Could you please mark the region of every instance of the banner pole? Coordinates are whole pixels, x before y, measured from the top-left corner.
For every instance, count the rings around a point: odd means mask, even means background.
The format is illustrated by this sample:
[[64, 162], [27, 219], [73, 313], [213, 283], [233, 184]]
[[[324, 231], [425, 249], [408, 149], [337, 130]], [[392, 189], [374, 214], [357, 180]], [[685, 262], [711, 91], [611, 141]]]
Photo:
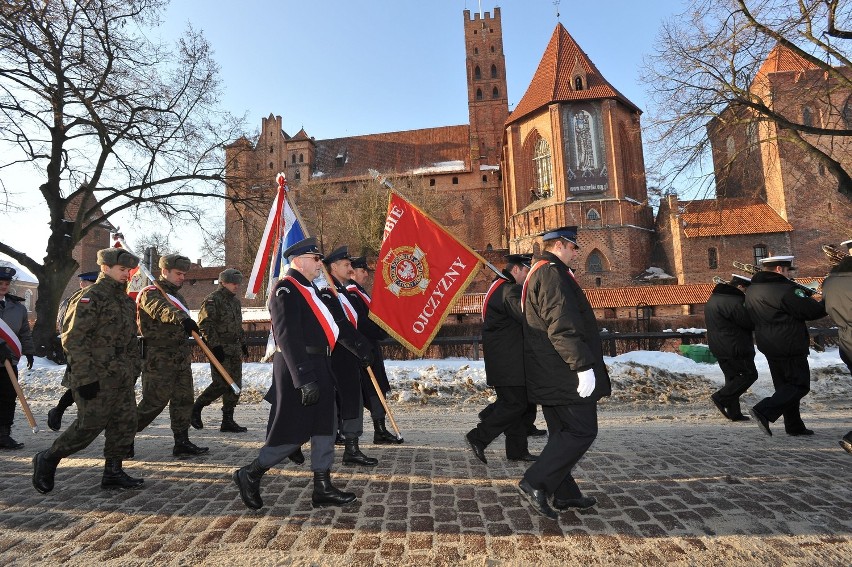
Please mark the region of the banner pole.
[[33, 433], [37, 433], [39, 429], [28, 403], [15, 374], [12, 366], [8, 359], [4, 361], [5, 368], [13, 387], [20, 402], [25, 415]]

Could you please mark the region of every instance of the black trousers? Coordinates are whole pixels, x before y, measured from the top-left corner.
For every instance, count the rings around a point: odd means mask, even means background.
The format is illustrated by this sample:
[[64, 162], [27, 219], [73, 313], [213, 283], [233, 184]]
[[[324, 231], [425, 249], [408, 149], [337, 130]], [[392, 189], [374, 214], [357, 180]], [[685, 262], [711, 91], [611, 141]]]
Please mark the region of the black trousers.
[[739, 397], [757, 380], [758, 375], [753, 357], [742, 359], [719, 359], [718, 363], [724, 374], [725, 385], [711, 396], [725, 407], [730, 418], [742, 416]]
[[498, 399], [493, 405], [493, 410], [470, 433], [472, 437], [487, 446], [502, 433], [505, 433], [505, 445], [507, 459], [518, 459], [528, 454], [528, 445], [527, 434], [535, 415], [534, 410], [530, 415], [526, 386], [499, 386], [494, 388]]
[[[10, 427], [13, 425], [17, 396], [6, 369], [5, 363], [0, 366], [0, 426], [5, 426]], [[16, 378], [18, 374], [17, 366], [13, 363], [12, 365]]]
[[57, 404], [56, 408], [63, 412], [68, 408], [75, 403], [73, 397], [73, 393], [71, 389], [67, 389], [64, 393], [60, 398]]
[[582, 494], [571, 473], [573, 468], [588, 450], [596, 438], [598, 430], [597, 417], [597, 406], [595, 401], [582, 404], [558, 406], [543, 406], [542, 410], [548, 426], [548, 441], [538, 458], [525, 472], [524, 478], [534, 489], [541, 489], [559, 499], [573, 499], [580, 498]]
[[805, 429], [800, 413], [800, 401], [810, 390], [810, 373], [806, 355], [786, 358], [767, 358], [771, 375], [775, 390], [773, 395], [760, 401], [753, 409], [767, 418], [771, 422], [775, 422], [779, 417], [784, 416], [785, 432], [790, 433], [798, 433]]

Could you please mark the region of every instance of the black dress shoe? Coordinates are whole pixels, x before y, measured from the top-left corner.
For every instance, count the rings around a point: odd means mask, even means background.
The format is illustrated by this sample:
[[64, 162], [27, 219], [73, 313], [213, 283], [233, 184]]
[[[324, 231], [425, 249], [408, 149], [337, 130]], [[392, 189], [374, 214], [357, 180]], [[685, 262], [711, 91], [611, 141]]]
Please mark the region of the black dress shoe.
[[847, 435], [839, 441], [840, 446], [848, 453], [852, 454], [852, 442], [848, 439], [849, 435]]
[[772, 436], [772, 433], [769, 427], [769, 423], [768, 419], [761, 414], [757, 412], [754, 408], [748, 410], [753, 419], [755, 419], [758, 425], [767, 435]]
[[550, 506], [547, 500], [547, 496], [544, 490], [535, 489], [525, 480], [521, 480], [518, 486], [522, 493], [530, 502], [534, 506], [538, 512], [547, 517], [554, 520], [558, 519], [558, 514]]
[[472, 430], [471, 432], [466, 433], [465, 438], [468, 445], [477, 459], [483, 463], [487, 465], [487, 460], [485, 456], [485, 446], [471, 437]]
[[546, 436], [547, 434], [547, 430], [538, 429], [537, 427], [533, 426], [528, 430], [528, 431], [527, 435], [531, 437], [539, 437]]
[[713, 396], [710, 397], [713, 404], [723, 416], [727, 419], [732, 419], [728, 414], [726, 409], [724, 405]]
[[335, 445], [338, 446], [345, 446], [345, 437], [339, 432], [337, 432], [335, 439]]
[[553, 507], [559, 510], [566, 510], [572, 508], [580, 509], [582, 510], [591, 508], [596, 505], [597, 501], [595, 497], [581, 497], [577, 499], [559, 499], [554, 497], [553, 502]]
[[787, 434], [791, 436], [810, 436], [814, 435], [814, 431], [806, 428], [799, 431], [789, 432], [788, 430]]
[[533, 462], [537, 460], [538, 456], [531, 454], [528, 451], [527, 453], [518, 457], [507, 457], [509, 461], [522, 462]]
[[735, 416], [730, 418], [732, 422], [746, 421], [750, 421], [750, 417], [740, 414], [742, 415]]

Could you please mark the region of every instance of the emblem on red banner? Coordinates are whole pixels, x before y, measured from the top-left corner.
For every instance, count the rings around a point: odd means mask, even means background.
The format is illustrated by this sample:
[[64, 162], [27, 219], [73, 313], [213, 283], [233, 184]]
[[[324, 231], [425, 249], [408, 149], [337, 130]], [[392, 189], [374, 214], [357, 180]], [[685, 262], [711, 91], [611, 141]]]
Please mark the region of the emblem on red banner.
[[383, 267], [382, 274], [386, 288], [397, 297], [414, 295], [425, 292], [429, 284], [429, 266], [426, 260], [426, 254], [416, 245], [412, 246], [400, 246], [390, 251], [382, 260]]

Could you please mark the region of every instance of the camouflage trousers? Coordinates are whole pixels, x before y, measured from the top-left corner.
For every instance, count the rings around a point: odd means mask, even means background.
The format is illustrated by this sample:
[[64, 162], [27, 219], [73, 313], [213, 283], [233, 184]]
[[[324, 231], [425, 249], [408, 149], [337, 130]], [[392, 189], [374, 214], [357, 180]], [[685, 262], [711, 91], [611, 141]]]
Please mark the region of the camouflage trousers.
[[188, 431], [194, 396], [193, 380], [188, 349], [151, 348], [144, 361], [142, 376], [142, 398], [137, 407], [137, 431], [142, 431], [169, 405], [171, 428], [174, 433]]
[[[197, 404], [205, 406], [209, 405], [220, 397], [223, 397], [223, 409], [233, 409], [238, 403], [239, 399], [239, 395], [237, 395], [211, 362], [211, 374], [212, 382], [201, 394], [197, 400]], [[226, 355], [221, 363], [232, 379], [241, 389], [242, 385], [242, 361], [239, 354], [236, 356], [230, 356]]]
[[64, 458], [85, 448], [103, 431], [105, 439], [103, 456], [107, 459], [123, 459], [127, 454], [134, 440], [137, 425], [136, 404], [135, 395], [132, 384], [127, 387], [106, 389], [101, 389], [93, 400], [82, 399], [74, 390], [74, 399], [77, 406], [77, 418], [54, 442], [51, 449], [56, 456]]

